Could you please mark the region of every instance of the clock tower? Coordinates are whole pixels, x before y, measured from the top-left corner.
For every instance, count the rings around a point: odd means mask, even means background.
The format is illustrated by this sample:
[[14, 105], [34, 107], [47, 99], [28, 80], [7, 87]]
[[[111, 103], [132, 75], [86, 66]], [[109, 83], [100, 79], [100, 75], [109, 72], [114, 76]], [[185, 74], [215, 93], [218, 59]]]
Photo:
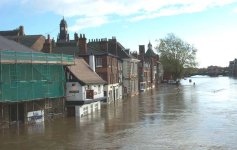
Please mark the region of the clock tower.
[[60, 23], [60, 32], [58, 36], [58, 40], [63, 41], [68, 41], [69, 39], [68, 31], [67, 27], [67, 23], [64, 19], [64, 16]]

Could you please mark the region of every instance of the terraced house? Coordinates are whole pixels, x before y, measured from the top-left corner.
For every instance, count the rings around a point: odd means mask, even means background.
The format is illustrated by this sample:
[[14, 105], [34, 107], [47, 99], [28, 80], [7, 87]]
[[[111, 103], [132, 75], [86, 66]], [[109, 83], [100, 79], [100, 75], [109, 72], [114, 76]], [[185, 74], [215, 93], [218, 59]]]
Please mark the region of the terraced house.
[[[92, 53], [93, 54], [95, 58], [95, 72], [106, 82], [103, 93], [107, 97], [105, 101], [105, 102], [109, 103], [117, 100], [122, 99], [122, 64], [121, 62], [115, 54], [110, 52], [109, 49], [109, 45], [105, 43], [102, 39], [101, 43], [96, 43], [96, 40], [92, 40], [87, 43], [87, 40], [84, 33], [79, 35], [76, 32], [74, 35], [74, 39], [70, 41], [67, 27], [67, 23], [65, 19], [64, 18], [60, 21], [59, 28], [59, 32], [58, 37], [56, 43], [52, 42], [52, 53], [65, 54], [69, 54], [81, 57], [89, 64], [89, 57]], [[98, 39], [97, 42], [99, 41]]]
[[122, 62], [117, 55], [117, 42], [115, 37], [111, 38], [113, 39], [108, 40], [104, 38], [102, 39], [98, 39], [90, 40], [88, 43], [89, 53], [93, 53], [96, 57], [95, 62], [96, 71], [107, 83], [106, 87], [105, 95], [107, 95], [107, 101], [108, 103], [116, 101], [122, 99], [123, 95], [122, 90]]
[[121, 49], [118, 54], [121, 59], [122, 59], [123, 65], [123, 95], [126, 96], [134, 96], [138, 94], [139, 94], [139, 90], [138, 86], [139, 82], [138, 69], [138, 65], [140, 61], [132, 55], [129, 49]]
[[159, 55], [154, 53], [152, 46], [152, 45], [149, 41], [147, 50], [145, 53], [145, 45], [139, 45], [139, 53], [137, 57], [140, 61], [139, 66], [139, 87], [140, 91], [145, 91], [149, 89], [151, 89], [155, 87], [155, 85], [159, 83], [159, 79], [161, 78], [162, 74], [159, 73], [159, 68], [162, 68], [158, 65], [160, 65], [159, 60]]

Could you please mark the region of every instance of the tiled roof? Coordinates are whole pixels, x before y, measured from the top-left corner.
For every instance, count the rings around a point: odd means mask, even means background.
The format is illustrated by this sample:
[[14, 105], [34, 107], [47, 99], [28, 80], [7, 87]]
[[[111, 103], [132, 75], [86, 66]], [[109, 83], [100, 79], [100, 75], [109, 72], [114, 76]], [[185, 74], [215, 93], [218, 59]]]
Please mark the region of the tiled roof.
[[104, 84], [107, 82], [105, 81], [96, 73], [95, 73], [85, 61], [84, 59], [80, 58], [76, 58], [75, 61], [75, 65], [69, 66], [67, 66], [67, 67], [72, 74], [81, 82], [85, 84]]
[[61, 47], [56, 47], [52, 48], [52, 53], [64, 54], [75, 55], [79, 55], [79, 47], [73, 46], [61, 46], [63, 47], [59, 46]]
[[12, 40], [10, 40], [1, 36], [0, 37], [0, 50], [10, 50], [20, 52], [37, 52], [35, 51], [34, 50], [27, 47]]
[[87, 46], [91, 48], [89, 49], [95, 49], [93, 50], [102, 51], [100, 50], [100, 46], [99, 42], [88, 42]]
[[63, 41], [58, 41], [55, 46], [52, 47], [52, 53], [64, 54], [75, 55], [79, 55], [79, 47], [78, 47], [76, 42], [74, 41], [67, 42]]
[[77, 45], [75, 41], [71, 40], [70, 42], [63, 42], [61, 41], [56, 43], [55, 47], [52, 48], [52, 53], [64, 54], [68, 54], [77, 56], [90, 55], [92, 54], [96, 56], [101, 55], [109, 55], [114, 57], [118, 57], [112, 54], [107, 51], [102, 50], [101, 51], [100, 46], [98, 42], [91, 42], [87, 43], [87, 53], [85, 54], [84, 55]]
[[43, 47], [45, 41], [45, 37], [42, 35], [24, 35], [22, 36], [4, 36], [7, 38], [18, 42], [26, 46], [38, 51], [41, 51]]
[[116, 44], [116, 49], [114, 46], [113, 48], [112, 40], [109, 40], [108, 43], [108, 47], [107, 51], [103, 50], [101, 50], [100, 45], [100, 41], [96, 42], [89, 42], [88, 45], [89, 49], [88, 50], [89, 55], [91, 52], [96, 55], [97, 54], [108, 54], [113, 55], [120, 58], [130, 58], [130, 56], [125, 52], [125, 48], [118, 42], [114, 43]]
[[108, 55], [113, 57], [117, 57], [117, 56], [113, 54], [108, 51], [107, 51], [100, 49], [100, 47], [99, 42], [90, 42], [88, 43], [87, 44], [87, 55], [93, 54], [94, 55]]
[[19, 29], [15, 29], [15, 30], [4, 31], [0, 31], [0, 35], [3, 36], [14, 36], [18, 35], [19, 31]]
[[149, 57], [156, 56], [157, 56], [157, 53], [156, 55], [152, 49], [148, 49], [145, 54], [145, 55]]
[[118, 42], [117, 43], [117, 54], [119, 58], [131, 58], [131, 56], [125, 52], [125, 48]]
[[90, 44], [92, 43], [88, 43], [87, 46], [87, 53], [88, 55], [92, 54], [97, 55], [106, 55], [104, 54], [109, 55], [113, 55], [109, 53], [109, 52], [101, 50], [99, 46], [98, 48], [98, 45], [96, 43]]
[[57, 47], [78, 47], [77, 42], [75, 40], [71, 40], [69, 41], [57, 41], [56, 46]]

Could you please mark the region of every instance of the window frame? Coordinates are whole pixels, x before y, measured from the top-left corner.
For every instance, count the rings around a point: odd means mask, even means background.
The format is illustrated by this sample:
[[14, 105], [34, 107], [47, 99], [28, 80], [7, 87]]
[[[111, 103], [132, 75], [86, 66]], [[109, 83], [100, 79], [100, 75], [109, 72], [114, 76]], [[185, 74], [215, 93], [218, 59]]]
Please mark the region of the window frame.
[[94, 66], [98, 67], [102, 67], [103, 65], [103, 59], [100, 57], [96, 58], [96, 60], [95, 64], [97, 64]]

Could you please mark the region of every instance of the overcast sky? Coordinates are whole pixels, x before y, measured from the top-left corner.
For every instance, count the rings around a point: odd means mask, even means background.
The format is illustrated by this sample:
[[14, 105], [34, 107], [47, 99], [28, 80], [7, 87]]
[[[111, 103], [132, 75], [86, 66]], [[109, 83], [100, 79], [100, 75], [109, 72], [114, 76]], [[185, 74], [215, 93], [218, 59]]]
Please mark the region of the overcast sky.
[[59, 26], [60, 20], [64, 17], [67, 22], [69, 27], [70, 37], [72, 40], [74, 32], [85, 34], [87, 39], [108, 38], [115, 36], [120, 43], [126, 48], [130, 48], [131, 51], [138, 51], [138, 45], [147, 45], [150, 40], [154, 48], [157, 44], [156, 40], [163, 38], [169, 33], [173, 33], [185, 41], [195, 46], [198, 50], [197, 55], [197, 59], [199, 63], [199, 67], [206, 67], [211, 65], [228, 66], [229, 62], [237, 57], [237, 0], [0, 0], [0, 7], [1, 11], [0, 16], [0, 30], [11, 30], [23, 25], [25, 28], [25, 34], [41, 34], [45, 36], [49, 34], [56, 39], [59, 32]]

